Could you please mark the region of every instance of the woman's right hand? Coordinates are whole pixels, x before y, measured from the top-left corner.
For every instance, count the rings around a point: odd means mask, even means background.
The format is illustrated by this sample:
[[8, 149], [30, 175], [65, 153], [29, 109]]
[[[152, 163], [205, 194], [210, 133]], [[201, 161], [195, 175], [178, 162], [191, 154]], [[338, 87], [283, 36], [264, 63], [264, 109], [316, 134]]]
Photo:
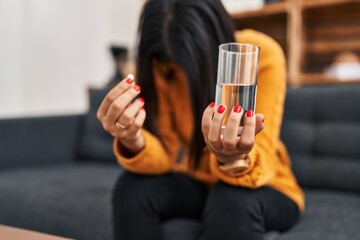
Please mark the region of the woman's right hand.
[[144, 137], [141, 133], [141, 129], [144, 123], [146, 117], [146, 113], [143, 107], [144, 105], [144, 98], [139, 98], [132, 102], [132, 100], [138, 96], [141, 90], [139, 85], [135, 85], [133, 75], [130, 74], [112, 89], [103, 100], [97, 112], [97, 119], [101, 122], [104, 129], [114, 137], [118, 138], [121, 144], [129, 151], [133, 154], [138, 153], [145, 145]]

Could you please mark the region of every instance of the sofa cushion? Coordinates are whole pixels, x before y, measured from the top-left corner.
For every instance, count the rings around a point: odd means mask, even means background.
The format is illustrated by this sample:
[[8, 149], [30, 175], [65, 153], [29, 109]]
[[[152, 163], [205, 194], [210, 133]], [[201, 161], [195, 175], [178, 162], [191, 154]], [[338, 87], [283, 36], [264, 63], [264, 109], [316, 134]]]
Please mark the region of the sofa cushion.
[[297, 89], [288, 89], [287, 97], [285, 106], [284, 119], [281, 136], [288, 148], [289, 153], [292, 159], [294, 172], [301, 186], [306, 187], [312, 187], [360, 191], [360, 176], [358, 172], [360, 168], [360, 149], [357, 144], [360, 140], [360, 85], [354, 85], [340, 86], [319, 86], [305, 87]]
[[[299, 222], [290, 230], [284, 233], [270, 232], [266, 234], [265, 240], [348, 240], [360, 240], [360, 233], [358, 224], [360, 221], [360, 194], [342, 193], [334, 191], [321, 191], [305, 190], [307, 205], [306, 211], [301, 217]], [[199, 221], [180, 219], [174, 219], [163, 224], [163, 229], [164, 239], [169, 240], [189, 240], [198, 239], [197, 236], [201, 235], [201, 225]]]
[[292, 154], [293, 167], [296, 171], [295, 172], [297, 177], [300, 181], [301, 185], [314, 188], [325, 188], [337, 190], [355, 191], [359, 191], [360, 187], [360, 174], [354, 172], [359, 172], [360, 168], [360, 163], [359, 159], [346, 158], [336, 157], [319, 157], [308, 155], [296, 154]]
[[111, 194], [113, 185], [118, 175], [123, 171], [115, 164], [86, 163], [82, 163], [57, 166], [31, 168], [15, 170], [15, 169], [1, 172], [0, 177], [0, 187], [1, 191], [0, 198], [0, 224], [21, 227], [38, 231], [57, 235], [76, 239], [97, 240], [112, 239], [111, 202]]
[[355, 193], [346, 193], [334, 191], [309, 190], [305, 190], [307, 202], [307, 206], [305, 214], [301, 218], [298, 224], [290, 231], [280, 235], [276, 240], [301, 240], [305, 239], [310, 240], [360, 240], [360, 232], [359, 228], [360, 216], [360, 195]]
[[88, 160], [89, 159], [98, 161], [117, 162], [112, 149], [113, 137], [108, 133], [104, 130], [96, 115], [98, 109], [102, 101], [107, 94], [111, 88], [107, 87], [103, 89], [92, 89], [89, 94], [90, 100], [90, 106], [87, 114], [85, 114], [83, 127], [81, 133], [79, 147], [79, 158]]

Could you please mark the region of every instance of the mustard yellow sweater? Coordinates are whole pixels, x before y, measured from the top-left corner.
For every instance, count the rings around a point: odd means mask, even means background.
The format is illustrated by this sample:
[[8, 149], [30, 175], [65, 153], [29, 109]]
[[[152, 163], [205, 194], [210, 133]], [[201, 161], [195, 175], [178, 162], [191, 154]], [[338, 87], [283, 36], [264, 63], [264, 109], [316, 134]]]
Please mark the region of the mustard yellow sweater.
[[190, 169], [187, 153], [179, 164], [177, 159], [180, 148], [188, 150], [193, 130], [193, 122], [190, 98], [186, 79], [182, 71], [176, 71], [176, 81], [168, 83], [154, 72], [159, 104], [159, 118], [157, 122], [160, 135], [163, 139], [164, 145], [153, 135], [144, 129], [142, 131], [145, 141], [145, 147], [135, 156], [128, 158], [122, 155], [122, 149], [117, 139], [114, 140], [114, 152], [120, 164], [128, 171], [140, 174], [161, 174], [173, 171], [179, 171], [187, 174], [197, 180], [211, 185], [220, 180], [232, 185], [249, 188], [258, 188], [262, 186], [269, 186], [287, 196], [297, 204], [300, 210], [304, 211], [304, 195], [297, 183], [291, 169], [290, 159], [286, 149], [279, 137], [282, 120], [286, 88], [286, 63], [282, 49], [275, 41], [266, 35], [252, 30], [245, 30], [234, 33], [237, 41], [250, 43], [260, 46], [261, 50], [260, 56], [256, 111], [265, 115], [265, 129], [255, 137], [256, 144], [249, 154], [251, 162], [250, 167], [239, 176], [232, 177], [221, 171], [214, 155], [205, 149], [198, 168], [195, 172]]

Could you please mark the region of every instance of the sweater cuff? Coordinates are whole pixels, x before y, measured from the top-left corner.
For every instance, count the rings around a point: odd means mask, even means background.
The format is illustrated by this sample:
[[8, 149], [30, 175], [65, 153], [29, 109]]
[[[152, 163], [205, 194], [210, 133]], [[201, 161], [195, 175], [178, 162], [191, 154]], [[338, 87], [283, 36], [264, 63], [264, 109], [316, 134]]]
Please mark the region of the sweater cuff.
[[[113, 150], [116, 157], [118, 161], [121, 165], [125, 165], [132, 164], [138, 161], [143, 158], [150, 149], [152, 147], [150, 143], [157, 141], [153, 135], [149, 132], [142, 128], [141, 133], [144, 138], [144, 148], [139, 152], [135, 155], [131, 157], [126, 157], [125, 154], [128, 151], [123, 147], [122, 147], [118, 138], [114, 138], [113, 145]], [[160, 151], [160, 148], [156, 150]]]
[[128, 151], [123, 147], [122, 147], [118, 138], [114, 138], [113, 145], [113, 147], [114, 153], [120, 164], [121, 163], [127, 163], [125, 164], [133, 163], [137, 161], [143, 157], [147, 149], [146, 144], [145, 142], [145, 146], [140, 152], [133, 156], [129, 158], [124, 156], [124, 152]]
[[256, 188], [258, 184], [257, 183], [260, 177], [260, 169], [258, 169], [257, 164], [258, 156], [258, 152], [255, 148], [248, 155], [249, 160], [250, 158], [250, 165], [247, 169], [236, 174], [228, 174], [220, 169], [219, 166], [220, 166], [215, 157], [212, 153], [210, 156], [210, 168], [212, 173], [216, 176], [222, 181], [231, 185], [240, 186], [250, 188]]

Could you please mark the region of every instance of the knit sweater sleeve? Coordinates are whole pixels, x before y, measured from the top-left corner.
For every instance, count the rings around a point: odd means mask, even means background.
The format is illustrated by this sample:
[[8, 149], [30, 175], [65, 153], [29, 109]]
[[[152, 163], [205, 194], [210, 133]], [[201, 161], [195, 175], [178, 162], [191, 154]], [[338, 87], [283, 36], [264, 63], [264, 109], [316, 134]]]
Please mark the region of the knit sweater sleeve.
[[159, 139], [149, 132], [143, 129], [142, 133], [145, 140], [145, 147], [138, 153], [134, 156], [128, 158], [123, 154], [124, 150], [121, 146], [117, 138], [114, 139], [113, 147], [115, 155], [120, 165], [125, 169], [131, 172], [142, 174], [148, 174], [153, 175], [165, 173], [170, 171], [172, 166], [168, 154], [165, 150]]
[[255, 137], [255, 144], [252, 150], [248, 155], [250, 162], [250, 167], [246, 170], [235, 176], [230, 176], [219, 169], [219, 165], [214, 155], [210, 154], [210, 168], [213, 174], [217, 176], [219, 179], [232, 185], [236, 185], [251, 188], [257, 188], [269, 184], [274, 178], [276, 171], [276, 167], [278, 160], [276, 152], [276, 144], [279, 140], [280, 131], [282, 120], [286, 88], [286, 66], [284, 54], [280, 46], [273, 39], [266, 35], [252, 30], [244, 30], [236, 34], [236, 38], [238, 42], [245, 42], [255, 44], [261, 47], [260, 54], [257, 94], [256, 112], [261, 113], [265, 115], [265, 129]]

